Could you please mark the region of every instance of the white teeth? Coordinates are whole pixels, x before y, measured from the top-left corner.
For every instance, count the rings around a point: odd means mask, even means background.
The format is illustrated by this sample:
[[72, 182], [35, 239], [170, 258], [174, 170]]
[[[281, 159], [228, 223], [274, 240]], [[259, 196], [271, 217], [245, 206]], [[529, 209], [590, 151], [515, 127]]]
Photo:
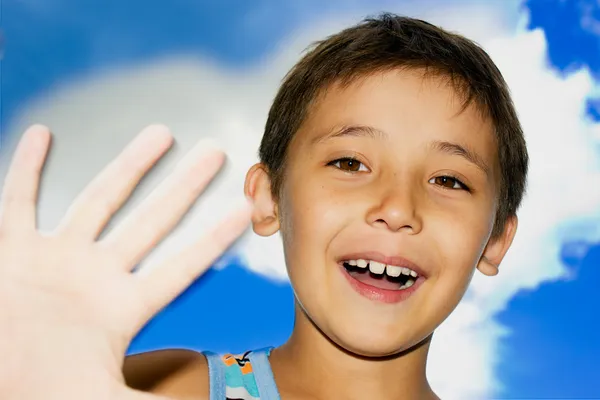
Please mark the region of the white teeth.
[[398, 277], [402, 272], [402, 267], [401, 267], [389, 265], [386, 268], [386, 274], [392, 277]]
[[409, 279], [404, 285], [400, 287], [400, 290], [406, 289], [411, 287], [414, 283], [415, 281], [411, 279]]
[[418, 277], [418, 273], [406, 267], [402, 267], [398, 266], [388, 265], [378, 262], [370, 260], [360, 259], [350, 260], [346, 261], [346, 263], [351, 266], [356, 266], [360, 268], [367, 268], [368, 265], [370, 271], [376, 274], [381, 274], [385, 271], [389, 276], [393, 277], [397, 277], [401, 275], [404, 275], [408, 277], [416, 278]]
[[374, 261], [370, 261], [369, 264], [369, 269], [372, 273], [377, 274], [383, 274], [384, 270], [386, 269], [386, 265], [385, 264]]

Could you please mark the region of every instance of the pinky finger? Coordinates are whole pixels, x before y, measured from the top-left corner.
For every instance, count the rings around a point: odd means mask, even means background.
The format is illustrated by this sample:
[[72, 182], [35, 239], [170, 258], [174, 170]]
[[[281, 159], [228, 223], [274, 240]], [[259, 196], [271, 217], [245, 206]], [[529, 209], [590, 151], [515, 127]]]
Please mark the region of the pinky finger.
[[221, 223], [210, 231], [201, 239], [172, 258], [165, 261], [148, 273], [140, 272], [141, 285], [143, 285], [142, 292], [145, 297], [145, 313], [142, 323], [144, 323], [169, 303], [189, 286], [213, 264], [247, 228], [250, 221], [251, 212], [252, 208], [250, 204], [245, 204], [230, 215]]
[[36, 226], [36, 206], [41, 173], [45, 162], [51, 138], [48, 128], [40, 125], [34, 125], [27, 129], [18, 144], [5, 179], [0, 206], [1, 221], [4, 229], [19, 230], [33, 230]]

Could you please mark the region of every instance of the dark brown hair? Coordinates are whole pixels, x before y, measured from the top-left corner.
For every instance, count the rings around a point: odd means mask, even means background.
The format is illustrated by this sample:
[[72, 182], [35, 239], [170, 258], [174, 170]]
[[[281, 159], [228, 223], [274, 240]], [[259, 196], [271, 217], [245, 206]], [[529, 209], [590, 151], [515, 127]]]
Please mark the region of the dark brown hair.
[[507, 85], [498, 69], [487, 53], [475, 43], [458, 34], [451, 33], [424, 21], [386, 13], [374, 18], [367, 18], [357, 25], [346, 29], [319, 42], [294, 66], [284, 79], [271, 107], [259, 151], [260, 160], [267, 168], [271, 181], [272, 195], [278, 200], [284, 176], [286, 154], [289, 144], [305, 119], [316, 98], [328, 87], [335, 83], [347, 85], [359, 77], [394, 69], [422, 69], [424, 73], [446, 78], [464, 100], [463, 110], [473, 103], [485, 118], [490, 118], [495, 128], [498, 159], [500, 174], [498, 206], [492, 237], [496, 237], [502, 232], [507, 218], [516, 214], [525, 192], [528, 163], [528, 155], [522, 129], [512, 102]]

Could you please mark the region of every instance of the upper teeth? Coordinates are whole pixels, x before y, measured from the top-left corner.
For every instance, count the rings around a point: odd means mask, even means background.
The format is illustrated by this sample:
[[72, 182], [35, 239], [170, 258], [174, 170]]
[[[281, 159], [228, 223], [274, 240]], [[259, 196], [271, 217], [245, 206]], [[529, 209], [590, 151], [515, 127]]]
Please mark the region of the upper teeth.
[[354, 266], [361, 268], [366, 268], [368, 264], [370, 272], [377, 274], [383, 274], [385, 270], [387, 275], [393, 277], [397, 277], [401, 275], [401, 274], [415, 278], [418, 276], [417, 272], [405, 267], [391, 265], [387, 265], [376, 261], [371, 260], [359, 259], [354, 260], [350, 260], [346, 261], [349, 265]]

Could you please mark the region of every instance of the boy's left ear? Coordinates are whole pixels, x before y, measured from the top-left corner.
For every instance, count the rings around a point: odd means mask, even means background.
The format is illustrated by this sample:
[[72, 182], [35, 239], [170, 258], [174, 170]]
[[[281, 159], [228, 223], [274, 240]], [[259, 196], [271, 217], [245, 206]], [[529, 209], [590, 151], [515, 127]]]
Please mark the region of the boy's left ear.
[[496, 238], [490, 239], [477, 266], [480, 272], [488, 276], [494, 276], [498, 274], [499, 270], [499, 266], [512, 243], [517, 229], [518, 219], [515, 214], [507, 219], [503, 232]]

